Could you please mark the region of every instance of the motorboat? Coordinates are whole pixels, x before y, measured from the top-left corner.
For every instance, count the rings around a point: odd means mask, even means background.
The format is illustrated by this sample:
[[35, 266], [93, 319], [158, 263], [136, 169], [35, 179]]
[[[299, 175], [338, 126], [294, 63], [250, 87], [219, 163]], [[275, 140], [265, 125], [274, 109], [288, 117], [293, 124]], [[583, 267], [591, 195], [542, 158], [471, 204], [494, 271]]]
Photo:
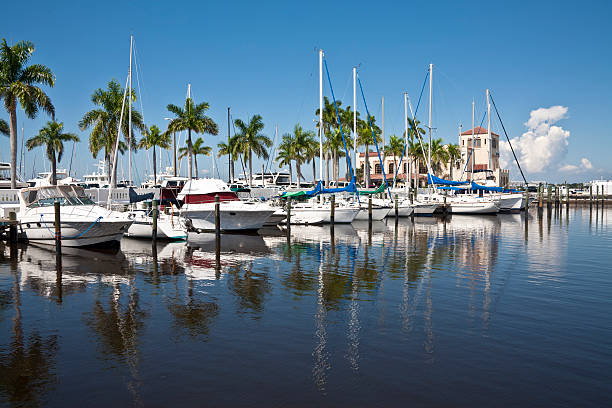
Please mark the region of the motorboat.
[[[157, 223], [157, 239], [182, 240], [187, 238], [187, 232], [183, 222], [178, 215], [173, 212], [167, 214], [163, 212], [159, 212]], [[142, 238], [151, 239], [153, 223], [152, 210], [148, 209], [136, 209], [128, 212], [128, 217], [134, 221], [126, 233], [126, 236], [134, 238]]]
[[225, 182], [219, 179], [206, 178], [187, 181], [176, 198], [183, 203], [180, 209], [180, 216], [184, 219], [188, 226], [197, 231], [210, 231], [215, 229], [215, 197], [219, 196], [220, 206], [220, 230], [225, 231], [244, 231], [260, 229], [268, 219], [276, 210], [268, 204], [257, 200], [240, 200], [235, 192], [233, 192]]
[[[52, 180], [52, 172], [39, 172], [36, 178], [31, 179], [27, 180], [28, 186], [31, 187], [36, 187], [49, 186], [53, 185]], [[63, 169], [56, 169], [56, 185], [78, 185], [82, 182], [80, 180], [70, 177], [67, 171]]]
[[118, 243], [133, 222], [126, 214], [113, 211], [96, 205], [90, 198], [86, 196], [82, 187], [73, 185], [59, 185], [28, 188], [22, 189], [19, 194], [20, 206], [18, 217], [21, 233], [31, 242], [51, 245], [55, 244], [55, 237], [54, 222], [55, 218], [54, 203], [60, 202], [61, 238], [62, 246], [77, 247]]

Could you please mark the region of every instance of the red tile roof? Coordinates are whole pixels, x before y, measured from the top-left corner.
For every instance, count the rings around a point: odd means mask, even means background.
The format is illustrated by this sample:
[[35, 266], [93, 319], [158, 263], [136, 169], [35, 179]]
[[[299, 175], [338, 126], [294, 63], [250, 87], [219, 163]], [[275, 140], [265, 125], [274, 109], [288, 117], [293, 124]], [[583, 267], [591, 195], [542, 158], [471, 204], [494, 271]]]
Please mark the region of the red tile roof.
[[[474, 134], [476, 135], [487, 134], [487, 129], [479, 126], [478, 126], [474, 128]], [[472, 135], [472, 129], [462, 132], [461, 135], [462, 136], [467, 136]], [[498, 136], [498, 137], [500, 136], [493, 132], [491, 132], [491, 135]]]

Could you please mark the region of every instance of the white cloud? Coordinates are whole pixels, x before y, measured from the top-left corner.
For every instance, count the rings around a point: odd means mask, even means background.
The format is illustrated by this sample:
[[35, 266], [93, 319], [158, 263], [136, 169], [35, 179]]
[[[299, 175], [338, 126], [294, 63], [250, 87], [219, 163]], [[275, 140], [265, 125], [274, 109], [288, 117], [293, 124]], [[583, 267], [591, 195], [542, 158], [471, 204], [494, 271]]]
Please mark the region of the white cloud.
[[[558, 171], [565, 172], [572, 172], [592, 170], [593, 166], [587, 158], [582, 158], [580, 164], [576, 165], [564, 163], [569, 145], [570, 131], [555, 123], [567, 117], [568, 108], [563, 106], [553, 106], [548, 108], [541, 108], [531, 111], [529, 120], [525, 124], [527, 131], [520, 136], [511, 139], [512, 146], [524, 171], [528, 173], [538, 173]], [[500, 164], [504, 169], [515, 163], [508, 142], [500, 141]]]

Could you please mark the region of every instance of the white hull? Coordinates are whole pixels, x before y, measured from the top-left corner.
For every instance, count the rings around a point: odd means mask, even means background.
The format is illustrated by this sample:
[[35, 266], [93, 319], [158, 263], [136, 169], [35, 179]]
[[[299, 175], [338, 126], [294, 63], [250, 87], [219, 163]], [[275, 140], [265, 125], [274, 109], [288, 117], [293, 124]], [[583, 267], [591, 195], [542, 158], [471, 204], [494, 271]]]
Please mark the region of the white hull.
[[474, 202], [450, 202], [450, 212], [453, 214], [495, 214], [499, 212], [499, 206], [491, 201], [478, 201]]
[[[130, 225], [132, 221], [101, 221], [96, 224], [94, 219], [93, 221], [61, 222], [62, 246], [73, 247], [78, 247], [105, 244], [109, 244], [115, 242], [119, 242]], [[20, 220], [22, 224], [21, 229], [28, 241], [41, 244], [55, 245], [54, 226], [53, 222], [37, 222], [33, 220], [29, 221], [26, 217]]]
[[[186, 239], [187, 235], [186, 231], [180, 224], [178, 217], [175, 218], [173, 223], [171, 219], [158, 219], [157, 226], [157, 235], [158, 239], [166, 239], [177, 240]], [[134, 238], [152, 239], [152, 217], [146, 217], [146, 219], [135, 219], [134, 222], [127, 231], [126, 236]]]
[[[327, 223], [331, 223], [331, 208], [329, 204], [325, 204], [321, 205], [317, 204], [312, 205], [302, 204], [291, 208], [291, 224], [300, 225], [313, 225]], [[334, 215], [334, 223], [351, 223], [356, 217], [360, 210], [355, 206], [340, 206], [335, 208]]]
[[[223, 231], [238, 231], [257, 230], [261, 228], [268, 219], [275, 211], [275, 209], [266, 204], [237, 201], [226, 201], [220, 203], [220, 229]], [[197, 230], [211, 231], [215, 229], [215, 203], [204, 203], [202, 204], [187, 204], [182, 207], [180, 213], [183, 218], [190, 220], [193, 227]]]
[[522, 210], [524, 198], [522, 193], [518, 193], [516, 194], [505, 194], [501, 195], [500, 202], [500, 211], [509, 212], [518, 212]]
[[[379, 221], [383, 220], [393, 210], [389, 207], [376, 207], [372, 206], [372, 220]], [[369, 221], [369, 213], [367, 203], [364, 208], [363, 204], [360, 210], [355, 219], [357, 221]]]
[[439, 204], [417, 203], [414, 206], [414, 215], [417, 216], [432, 216], [439, 206]]

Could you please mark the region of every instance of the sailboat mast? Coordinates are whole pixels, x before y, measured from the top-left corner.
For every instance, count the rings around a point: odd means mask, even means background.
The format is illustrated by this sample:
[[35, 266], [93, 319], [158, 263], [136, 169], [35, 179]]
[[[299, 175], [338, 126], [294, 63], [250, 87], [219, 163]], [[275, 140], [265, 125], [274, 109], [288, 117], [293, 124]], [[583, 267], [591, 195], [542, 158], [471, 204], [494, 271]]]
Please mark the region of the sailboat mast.
[[428, 126], [429, 132], [428, 155], [428, 171], [431, 171], [431, 148], [432, 136], [431, 138], [432, 132], [432, 103], [433, 81], [433, 64], [430, 63], [429, 72], [430, 70], [429, 81], [429, 111]]
[[228, 145], [227, 143], [228, 151], [228, 175], [230, 182], [230, 184], [233, 183], [232, 164], [232, 156], [230, 148], [231, 144], [230, 139], [231, 141], [230, 130], [230, 107], [228, 107], [227, 109], [227, 113], [228, 135]]
[[[384, 97], [383, 95], [381, 103], [382, 115], [382, 142], [383, 158], [384, 156], [385, 136], [385, 130], [384, 111]], [[384, 166], [384, 163], [382, 163], [382, 166]]]
[[323, 56], [324, 54], [322, 48], [319, 51], [319, 139], [320, 143], [319, 168], [319, 180], [322, 180], [323, 158], [323, 146], [322, 142], [323, 130]]
[[467, 156], [471, 156], [471, 170], [470, 181], [472, 181], [474, 176], [473, 172], [474, 170], [474, 162], [475, 160], [474, 151], [475, 123], [475, 103], [473, 98], [472, 105], [472, 129], [471, 148], [471, 152], [472, 153]]
[[[404, 111], [405, 133], [405, 148], [407, 151], [408, 147], [408, 114], [407, 116], [408, 105], [407, 100], [408, 96], [407, 92], [404, 92], [404, 103], [405, 107]], [[405, 182], [405, 189], [407, 196], [409, 193], [409, 186], [411, 182], [411, 178], [410, 163], [408, 160], [408, 155], [406, 155], [408, 173], [405, 172], [406, 179]]]
[[130, 55], [129, 62], [130, 60], [129, 70], [129, 97], [128, 101], [129, 105], [128, 124], [128, 148], [129, 152], [128, 154], [129, 172], [129, 176], [128, 185], [132, 185], [132, 149], [131, 151], [132, 143], [132, 65], [133, 43], [133, 35], [131, 35], [130, 40]]
[[490, 104], [489, 89], [486, 89], [487, 109], [487, 118], [488, 122], [487, 127], [487, 139], [488, 147], [487, 151], [488, 155], [488, 162], [487, 166], [488, 166], [487, 170], [492, 170], [492, 161], [491, 152], [492, 154], [491, 145], [491, 127], [490, 108]]
[[[356, 94], [356, 85], [357, 71], [356, 67], [353, 67], [353, 131], [354, 153], [354, 165], [357, 166], [357, 155], [358, 157], [357, 148], [357, 125]], [[355, 173], [356, 175], [356, 168]]]

